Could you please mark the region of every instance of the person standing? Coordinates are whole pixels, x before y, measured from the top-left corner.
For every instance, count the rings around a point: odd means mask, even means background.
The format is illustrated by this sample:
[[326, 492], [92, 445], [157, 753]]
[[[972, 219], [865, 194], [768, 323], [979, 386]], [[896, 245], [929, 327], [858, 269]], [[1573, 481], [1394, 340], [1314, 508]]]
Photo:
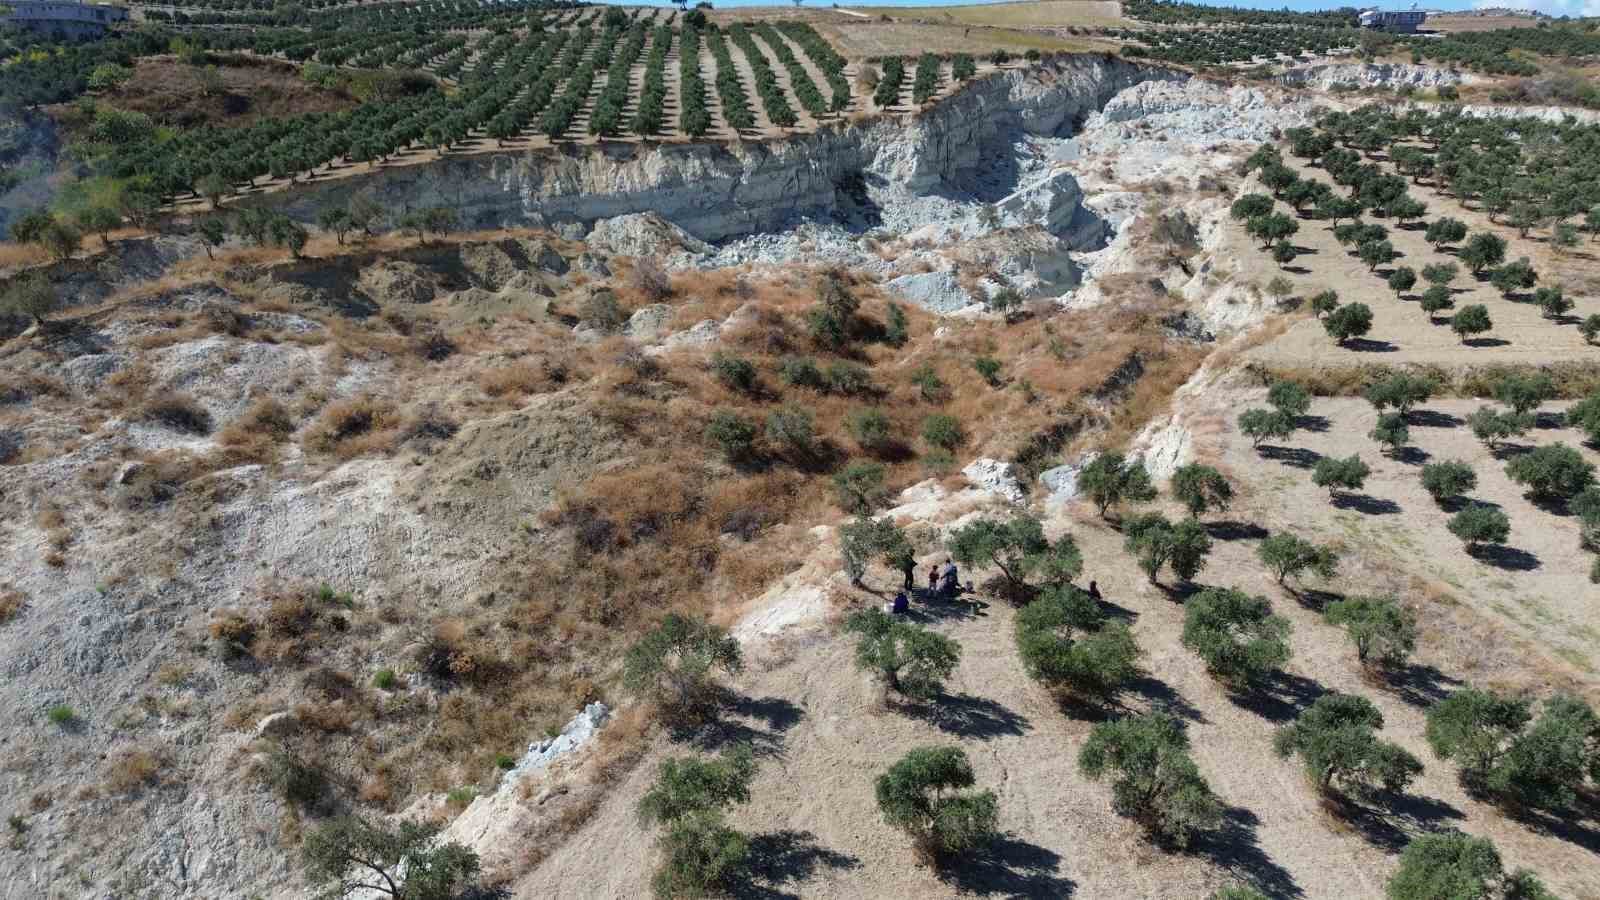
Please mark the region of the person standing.
[[904, 578], [903, 590], [908, 593], [914, 591], [914, 572], [917, 566], [915, 559], [908, 554], [901, 561], [901, 566]]

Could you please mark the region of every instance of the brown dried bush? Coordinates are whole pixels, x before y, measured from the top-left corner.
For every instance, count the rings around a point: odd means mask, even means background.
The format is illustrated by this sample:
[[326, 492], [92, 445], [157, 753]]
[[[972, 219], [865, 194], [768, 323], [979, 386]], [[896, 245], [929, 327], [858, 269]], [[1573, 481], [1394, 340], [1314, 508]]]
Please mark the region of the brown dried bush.
[[107, 791], [118, 794], [127, 793], [154, 783], [163, 766], [159, 757], [150, 751], [135, 748], [119, 751], [108, 761], [104, 786]]
[[8, 623], [19, 615], [26, 604], [26, 597], [20, 592], [13, 589], [0, 590], [0, 626]]
[[370, 452], [385, 452], [393, 449], [398, 437], [397, 417], [389, 404], [370, 395], [330, 403], [305, 431], [303, 442], [310, 449], [348, 459]]

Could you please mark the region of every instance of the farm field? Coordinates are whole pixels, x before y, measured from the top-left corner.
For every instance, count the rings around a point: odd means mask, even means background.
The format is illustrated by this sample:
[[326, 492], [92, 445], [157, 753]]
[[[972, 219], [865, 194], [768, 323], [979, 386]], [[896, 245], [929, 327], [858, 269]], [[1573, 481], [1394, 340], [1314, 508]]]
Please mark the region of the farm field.
[[965, 4], [945, 6], [849, 6], [849, 10], [876, 16], [929, 21], [947, 20], [967, 25], [980, 25], [1010, 28], [1110, 27], [1131, 24], [1121, 13], [1121, 4], [1112, 0], [1032, 0], [1028, 2]]

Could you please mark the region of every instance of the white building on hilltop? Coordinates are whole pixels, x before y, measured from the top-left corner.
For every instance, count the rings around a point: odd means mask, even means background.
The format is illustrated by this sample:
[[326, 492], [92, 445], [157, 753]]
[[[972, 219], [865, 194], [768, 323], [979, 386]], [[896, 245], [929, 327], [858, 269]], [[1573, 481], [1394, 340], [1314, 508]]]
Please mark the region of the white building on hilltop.
[[127, 21], [129, 13], [126, 7], [78, 2], [71, 0], [0, 0], [0, 24], [17, 26], [48, 35], [63, 38], [81, 38], [101, 36], [114, 25]]
[[1374, 9], [1363, 11], [1357, 16], [1360, 27], [1399, 33], [1415, 33], [1425, 20], [1427, 13], [1413, 6], [1410, 10], [1388, 11]]

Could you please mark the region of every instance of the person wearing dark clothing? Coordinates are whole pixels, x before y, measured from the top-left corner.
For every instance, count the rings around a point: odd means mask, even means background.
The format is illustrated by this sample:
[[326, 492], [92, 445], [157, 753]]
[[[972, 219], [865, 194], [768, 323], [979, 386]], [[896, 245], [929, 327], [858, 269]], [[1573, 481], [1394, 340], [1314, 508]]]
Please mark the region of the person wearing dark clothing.
[[1102, 595], [1097, 586], [1097, 582], [1092, 580], [1091, 581], [1087, 593], [1091, 598], [1097, 601], [1102, 599]]
[[938, 587], [939, 571], [937, 564], [930, 566], [928, 573], [928, 592], [935, 593]]
[[948, 597], [955, 597], [959, 592], [958, 570], [954, 563], [948, 558], [941, 572], [940, 593]]
[[895, 597], [891, 609], [892, 613], [898, 615], [905, 614], [908, 610], [908, 598], [906, 592], [899, 592]]
[[916, 567], [916, 563], [914, 559], [907, 557], [902, 561], [901, 566], [903, 571], [904, 579], [903, 590], [908, 593], [914, 590], [914, 572]]

